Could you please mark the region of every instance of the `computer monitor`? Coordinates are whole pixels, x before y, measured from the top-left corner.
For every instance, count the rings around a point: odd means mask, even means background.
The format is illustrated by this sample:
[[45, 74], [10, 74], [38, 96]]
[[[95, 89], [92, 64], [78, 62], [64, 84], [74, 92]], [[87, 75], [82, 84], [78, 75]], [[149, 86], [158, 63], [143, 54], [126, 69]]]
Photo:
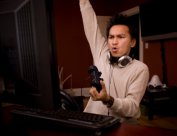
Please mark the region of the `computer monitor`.
[[143, 41], [160, 40], [164, 39], [177, 38], [177, 28], [176, 26], [177, 22], [174, 18], [175, 14], [177, 10], [176, 5], [174, 2], [175, 1], [167, 1], [153, 0], [155, 1], [151, 1], [141, 4], [140, 7], [140, 15], [141, 33], [142, 39]]
[[6, 60], [1, 63], [4, 68], [1, 68], [4, 78], [11, 79], [15, 87], [14, 94], [15, 101], [16, 103], [32, 107], [50, 110], [57, 109], [61, 106], [60, 95], [58, 72], [57, 55], [54, 42], [53, 36], [51, 13], [51, 0], [5, 0], [0, 2], [0, 38], [1, 52], [3, 52], [1, 60]]

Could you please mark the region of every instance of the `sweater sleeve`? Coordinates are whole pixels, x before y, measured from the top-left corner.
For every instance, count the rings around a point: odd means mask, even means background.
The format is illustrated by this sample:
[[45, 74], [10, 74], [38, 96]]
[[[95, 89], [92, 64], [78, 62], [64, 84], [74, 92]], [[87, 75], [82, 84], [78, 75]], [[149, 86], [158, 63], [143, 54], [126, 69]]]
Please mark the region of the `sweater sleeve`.
[[82, 2], [82, 0], [80, 2], [80, 9], [82, 17], [84, 28], [85, 34], [87, 39], [90, 46], [90, 47], [94, 61], [98, 58], [105, 44], [105, 39], [103, 35], [102, 35], [99, 27], [98, 24], [96, 15], [91, 5], [89, 0], [84, 0], [84, 2]]

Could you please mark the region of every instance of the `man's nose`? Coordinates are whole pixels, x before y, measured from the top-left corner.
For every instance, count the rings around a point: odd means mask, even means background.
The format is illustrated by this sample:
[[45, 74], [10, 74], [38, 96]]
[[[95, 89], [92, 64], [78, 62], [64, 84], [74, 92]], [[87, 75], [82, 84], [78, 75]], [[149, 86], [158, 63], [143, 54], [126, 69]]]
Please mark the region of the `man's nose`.
[[114, 38], [112, 42], [112, 44], [118, 44], [118, 39], [116, 38]]

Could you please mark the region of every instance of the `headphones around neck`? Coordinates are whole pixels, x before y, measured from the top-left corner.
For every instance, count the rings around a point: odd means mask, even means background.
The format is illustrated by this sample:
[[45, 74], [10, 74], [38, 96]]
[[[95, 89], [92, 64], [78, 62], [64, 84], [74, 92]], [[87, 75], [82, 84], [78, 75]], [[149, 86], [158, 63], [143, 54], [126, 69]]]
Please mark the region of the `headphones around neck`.
[[131, 57], [126, 55], [121, 57], [113, 57], [109, 51], [108, 56], [108, 58], [111, 65], [118, 65], [120, 68], [124, 68], [125, 67], [132, 62], [132, 58]]

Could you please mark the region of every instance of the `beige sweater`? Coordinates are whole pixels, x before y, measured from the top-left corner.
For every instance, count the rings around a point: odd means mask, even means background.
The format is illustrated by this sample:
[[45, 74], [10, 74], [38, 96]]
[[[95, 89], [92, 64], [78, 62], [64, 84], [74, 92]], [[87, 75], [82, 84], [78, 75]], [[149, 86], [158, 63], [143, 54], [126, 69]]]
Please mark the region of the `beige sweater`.
[[106, 40], [101, 33], [98, 25], [95, 13], [89, 1], [90, 0], [86, 0], [86, 2], [84, 3], [80, 2], [80, 8], [83, 20], [84, 28], [87, 39], [88, 40], [93, 57], [94, 63], [97, 67], [102, 73], [102, 77], [104, 80], [106, 87], [107, 92], [112, 96], [113, 96], [115, 100], [111, 108], [108, 109], [101, 101], [93, 101], [90, 99], [84, 111], [85, 112], [107, 115], [117, 116], [121, 118], [122, 122], [123, 121], [127, 118], [136, 118], [140, 117], [140, 102], [145, 92], [149, 78], [149, 72], [148, 68], [145, 64], [138, 60], [134, 59], [132, 63], [124, 68], [120, 68], [117, 66], [112, 66], [109, 64], [108, 55], [107, 55], [109, 51], [108, 52], [107, 42]]

